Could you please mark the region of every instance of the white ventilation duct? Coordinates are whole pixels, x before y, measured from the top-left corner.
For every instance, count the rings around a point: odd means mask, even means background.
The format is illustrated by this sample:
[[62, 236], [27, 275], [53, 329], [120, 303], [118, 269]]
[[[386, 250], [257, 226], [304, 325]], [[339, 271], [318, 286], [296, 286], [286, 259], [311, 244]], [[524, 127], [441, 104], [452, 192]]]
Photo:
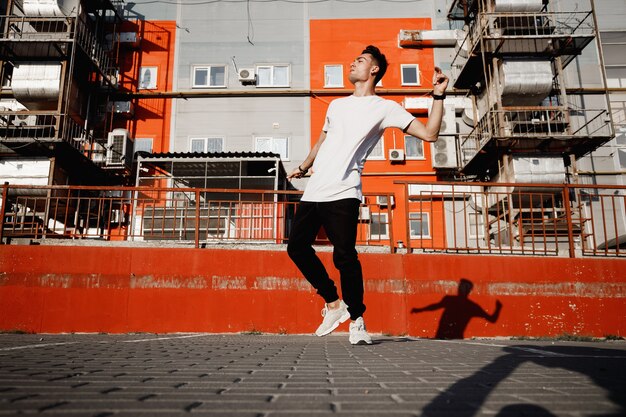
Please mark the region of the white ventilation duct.
[[529, 12], [536, 12], [540, 11], [543, 7], [543, 0], [495, 0], [495, 12], [506, 13]]
[[500, 68], [500, 91], [502, 95], [504, 105], [538, 105], [550, 94], [553, 84], [553, 76], [551, 61], [533, 61], [525, 60], [523, 61], [504, 61]]
[[79, 0], [23, 0], [23, 8], [25, 16], [30, 16], [53, 17], [58, 16], [60, 17], [65, 16], [76, 15], [78, 10]]
[[48, 110], [56, 108], [58, 99], [60, 92], [61, 64], [57, 62], [39, 62], [35, 63], [24, 63], [16, 64], [13, 71], [12, 81], [11, 86], [14, 97], [21, 103], [25, 105], [29, 110]]
[[462, 117], [462, 121], [468, 126], [473, 127], [474, 125], [474, 112], [473, 107], [470, 106], [463, 109]]

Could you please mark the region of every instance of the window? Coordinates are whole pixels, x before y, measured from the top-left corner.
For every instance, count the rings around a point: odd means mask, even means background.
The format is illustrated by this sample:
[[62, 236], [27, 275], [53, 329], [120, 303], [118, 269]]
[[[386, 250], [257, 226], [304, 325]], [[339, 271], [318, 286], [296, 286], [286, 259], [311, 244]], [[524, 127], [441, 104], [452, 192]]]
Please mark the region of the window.
[[289, 77], [289, 65], [264, 65], [262, 66], [257, 66], [257, 87], [289, 87], [290, 80]]
[[419, 212], [413, 212], [409, 213], [410, 235], [413, 238], [423, 239], [424, 238], [430, 238], [429, 217], [429, 213]]
[[193, 74], [193, 80], [192, 87], [196, 88], [209, 87], [226, 87], [226, 66], [194, 66], [192, 70]]
[[388, 213], [371, 213], [370, 230], [370, 238], [374, 240], [381, 239], [385, 239], [389, 238], [388, 233]]
[[224, 139], [221, 137], [200, 137], [196, 138], [190, 138], [190, 152], [197, 152], [202, 153], [209, 152], [222, 152]]
[[145, 152], [152, 153], [153, 151], [153, 139], [151, 138], [136, 138], [134, 141], [134, 155], [138, 152]]
[[384, 141], [383, 137], [381, 137], [376, 144], [372, 149], [368, 155], [367, 158], [369, 160], [384, 160]]
[[325, 65], [324, 68], [325, 78], [325, 82], [324, 87], [330, 88], [335, 87], [344, 87], [343, 78], [343, 65]]
[[405, 145], [405, 154], [408, 159], [425, 159], [424, 156], [423, 142], [415, 137], [408, 135], [404, 135]]
[[158, 67], [140, 67], [139, 85], [139, 89], [157, 89], [157, 83]]
[[255, 137], [255, 151], [260, 152], [270, 152], [274, 153], [279, 154], [282, 160], [289, 160], [288, 147], [288, 137]]
[[468, 220], [467, 224], [468, 228], [468, 237], [472, 239], [483, 238], [485, 235], [484, 227], [485, 223], [483, 214], [478, 212], [474, 213], [468, 213]]
[[402, 64], [401, 66], [402, 86], [417, 86], [421, 85], [419, 78], [419, 65], [415, 64]]

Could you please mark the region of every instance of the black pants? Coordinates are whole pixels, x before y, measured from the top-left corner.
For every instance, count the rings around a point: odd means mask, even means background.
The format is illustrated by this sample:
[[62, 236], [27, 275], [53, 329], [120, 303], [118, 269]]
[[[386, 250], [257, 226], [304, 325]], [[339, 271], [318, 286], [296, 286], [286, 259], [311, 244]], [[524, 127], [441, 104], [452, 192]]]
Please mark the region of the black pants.
[[289, 256], [322, 298], [328, 303], [335, 301], [339, 298], [335, 284], [330, 278], [327, 272], [312, 246], [321, 226], [325, 229], [327, 236], [334, 247], [333, 256], [334, 265], [340, 272], [342, 294], [352, 320], [355, 320], [363, 314], [365, 310], [363, 299], [364, 290], [361, 264], [355, 247], [360, 203], [358, 199], [351, 198], [329, 202], [300, 202], [295, 214], [287, 249]]

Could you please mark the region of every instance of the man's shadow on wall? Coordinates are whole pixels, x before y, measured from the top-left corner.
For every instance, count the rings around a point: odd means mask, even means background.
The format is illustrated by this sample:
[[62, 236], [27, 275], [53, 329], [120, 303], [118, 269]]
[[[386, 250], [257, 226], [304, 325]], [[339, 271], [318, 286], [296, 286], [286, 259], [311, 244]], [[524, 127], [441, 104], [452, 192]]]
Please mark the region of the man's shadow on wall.
[[496, 299], [496, 306], [493, 314], [489, 314], [479, 305], [468, 298], [473, 288], [473, 282], [463, 278], [459, 282], [457, 295], [445, 295], [439, 302], [419, 308], [413, 308], [411, 311], [412, 314], [420, 313], [426, 311], [434, 311], [439, 309], [443, 309], [443, 311], [435, 337], [439, 339], [463, 339], [465, 330], [471, 319], [475, 317], [484, 319], [493, 324], [498, 320], [502, 306], [500, 301]]

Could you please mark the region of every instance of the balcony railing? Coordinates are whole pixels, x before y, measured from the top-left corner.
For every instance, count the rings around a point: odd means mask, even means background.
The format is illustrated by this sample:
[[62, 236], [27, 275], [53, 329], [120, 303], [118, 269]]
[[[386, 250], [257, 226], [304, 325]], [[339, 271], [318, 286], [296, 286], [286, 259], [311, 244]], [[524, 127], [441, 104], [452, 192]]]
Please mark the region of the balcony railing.
[[565, 256], [626, 256], [626, 186], [559, 185], [504, 183], [438, 183], [434, 184], [403, 182], [406, 192], [405, 211], [426, 214], [431, 220], [430, 238], [424, 238], [419, 229], [412, 225], [410, 215], [404, 221], [409, 250], [490, 254]]
[[[446, 252], [480, 254], [563, 256], [626, 256], [626, 186], [612, 186], [480, 183], [437, 183], [397, 182], [404, 192], [396, 194], [366, 194], [361, 207], [357, 241], [358, 246], [378, 247], [393, 252], [406, 246], [408, 252]], [[294, 191], [127, 187], [33, 186], [4, 184], [2, 188], [0, 241], [8, 242], [14, 239], [84, 239], [111, 242], [118, 241], [128, 245], [175, 243], [201, 247], [205, 245], [227, 243], [247, 244], [260, 243], [273, 245], [286, 243], [300, 192]], [[317, 244], [327, 244], [325, 237], [320, 234]]]
[[[571, 147], [577, 147], [577, 139], [597, 148], [598, 143], [593, 144], [594, 139], [605, 140], [612, 137], [613, 133], [611, 124], [607, 122], [608, 114], [606, 110], [590, 109], [569, 109], [561, 107], [526, 107], [514, 109], [491, 110], [482, 118], [474, 129], [466, 136], [461, 138], [460, 147], [460, 158], [462, 167], [469, 163], [490, 141], [495, 140], [499, 141], [516, 140], [510, 144], [513, 149], [522, 149], [528, 151], [549, 150], [550, 144], [537, 148], [537, 142], [552, 139], [568, 140]], [[555, 146], [563, 147], [562, 143], [554, 143]]]
[[71, 117], [49, 111], [0, 111], [0, 142], [9, 147], [13, 144], [22, 144], [30, 142], [41, 142], [45, 143], [56, 142], [64, 142], [82, 152], [87, 152], [91, 160], [91, 154], [94, 150], [94, 138], [86, 131], [82, 125], [74, 121]]
[[[457, 48], [455, 56], [452, 62], [452, 75], [454, 79], [460, 80], [461, 84], [465, 84], [465, 79], [473, 76], [465, 72], [472, 72], [476, 67], [466, 65], [471, 58], [480, 61], [482, 53], [494, 54], [553, 57], [558, 56], [564, 56], [563, 65], [564, 67], [590, 43], [596, 35], [592, 12], [543, 12], [541, 13], [479, 13], [475, 19], [471, 22], [466, 36]], [[459, 89], [467, 86], [457, 85]]]
[[9, 56], [15, 56], [25, 59], [32, 57], [46, 57], [57, 58], [63, 56], [70, 51], [64, 46], [49, 46], [58, 43], [66, 43], [75, 42], [98, 68], [104, 73], [109, 73], [112, 65], [111, 59], [103, 44], [89, 29], [83, 18], [69, 17], [6, 16], [0, 16], [0, 22], [6, 25], [6, 30], [0, 34], [0, 42], [12, 42], [11, 46], [4, 45], [6, 51], [10, 52]]

